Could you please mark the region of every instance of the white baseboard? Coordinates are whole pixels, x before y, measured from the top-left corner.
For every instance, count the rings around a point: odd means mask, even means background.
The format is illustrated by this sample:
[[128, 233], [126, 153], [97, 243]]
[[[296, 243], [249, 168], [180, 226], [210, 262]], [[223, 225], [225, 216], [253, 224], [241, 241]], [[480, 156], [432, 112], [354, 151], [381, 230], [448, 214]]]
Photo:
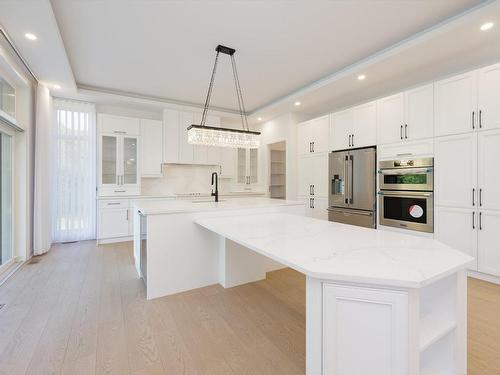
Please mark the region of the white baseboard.
[[97, 239], [97, 243], [98, 245], [114, 243], [122, 242], [133, 241], [133, 236], [129, 236], [125, 237], [111, 238], [101, 239]]
[[485, 281], [499, 285], [500, 285], [500, 277], [495, 276], [475, 271], [469, 270], [467, 274], [468, 274], [469, 277], [471, 277]]

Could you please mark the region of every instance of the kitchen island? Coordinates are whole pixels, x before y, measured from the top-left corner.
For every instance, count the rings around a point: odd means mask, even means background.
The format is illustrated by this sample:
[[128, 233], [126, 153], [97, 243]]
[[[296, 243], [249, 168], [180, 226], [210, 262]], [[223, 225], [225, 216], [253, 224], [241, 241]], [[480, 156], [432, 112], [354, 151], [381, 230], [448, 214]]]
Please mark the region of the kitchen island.
[[[304, 202], [262, 198], [245, 198], [227, 199], [223, 198], [218, 202], [207, 200], [146, 200], [134, 202], [134, 261], [136, 269], [145, 282], [147, 298], [151, 299], [219, 283], [225, 287], [228, 287], [265, 278], [266, 272], [285, 267], [264, 256], [258, 254], [238, 251], [231, 248], [220, 249], [220, 239], [217, 234], [205, 230], [193, 222], [197, 219], [213, 217], [230, 216], [237, 222], [240, 215], [282, 212], [302, 215], [306, 212]], [[248, 267], [239, 273], [230, 264], [239, 264], [240, 262], [247, 263]]]
[[[408, 374], [437, 375], [447, 374], [466, 375], [467, 342], [466, 337], [466, 307], [467, 285], [465, 267], [474, 259], [435, 240], [398, 233], [363, 228], [281, 213], [239, 216], [238, 217], [198, 218], [195, 223], [220, 236], [220, 247], [238, 245], [240, 252], [254, 252], [306, 274], [306, 348], [307, 375], [331, 374], [394, 375]], [[248, 268], [248, 264], [234, 262], [231, 266], [237, 270]]]

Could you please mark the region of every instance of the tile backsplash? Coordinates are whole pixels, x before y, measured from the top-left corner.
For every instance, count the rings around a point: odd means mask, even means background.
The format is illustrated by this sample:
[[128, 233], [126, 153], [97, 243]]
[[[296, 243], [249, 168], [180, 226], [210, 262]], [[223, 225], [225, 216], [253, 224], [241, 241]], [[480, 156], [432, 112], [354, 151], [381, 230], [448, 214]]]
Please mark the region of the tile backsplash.
[[[141, 185], [141, 194], [146, 195], [170, 195], [181, 194], [198, 193], [207, 194], [211, 192], [211, 176], [212, 172], [219, 172], [218, 166], [171, 164], [162, 164], [162, 178], [142, 178]], [[223, 179], [219, 181], [219, 192], [225, 192], [230, 191], [232, 181]]]

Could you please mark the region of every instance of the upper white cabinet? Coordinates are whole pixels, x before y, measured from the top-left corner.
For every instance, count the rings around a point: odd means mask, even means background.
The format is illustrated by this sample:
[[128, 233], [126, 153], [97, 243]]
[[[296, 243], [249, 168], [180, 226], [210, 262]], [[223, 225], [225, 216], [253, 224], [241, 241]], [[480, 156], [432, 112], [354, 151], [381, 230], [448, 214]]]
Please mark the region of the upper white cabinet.
[[175, 110], [165, 109], [163, 112], [163, 163], [177, 163], [179, 156], [179, 147], [180, 113]]
[[259, 182], [258, 169], [258, 149], [237, 148], [237, 183], [244, 185], [254, 185]]
[[431, 84], [378, 100], [379, 116], [379, 143], [385, 144], [410, 140], [415, 140], [433, 137], [434, 112], [433, 85]]
[[473, 71], [443, 80], [435, 83], [435, 132], [436, 136], [455, 134], [471, 131], [478, 127], [477, 100], [477, 87], [476, 72]]
[[451, 136], [436, 138], [434, 147], [435, 155], [434, 163], [435, 167], [434, 179], [435, 183], [434, 192], [436, 205], [454, 207], [473, 208], [477, 203], [477, 134], [473, 133], [468, 133]]
[[299, 154], [302, 155], [314, 153], [329, 152], [329, 116], [324, 116], [299, 124], [297, 132], [298, 136], [298, 146]]
[[140, 121], [142, 149], [141, 166], [142, 164], [141, 173], [142, 177], [162, 177], [162, 171], [161, 167], [163, 162], [163, 125], [162, 121], [145, 119], [141, 119]]
[[[117, 195], [135, 195], [140, 193], [140, 135], [140, 120], [102, 114], [98, 114], [98, 179], [97, 183], [98, 187], [98, 193], [100, 196]], [[123, 118], [123, 128], [120, 127], [120, 122]]]
[[478, 117], [479, 127], [483, 129], [500, 128], [500, 64], [498, 64], [478, 70]]
[[330, 132], [330, 143], [332, 150], [337, 150], [349, 148], [355, 148], [376, 145], [377, 119], [377, 109], [376, 102], [371, 102], [359, 106], [335, 113], [331, 115]]
[[179, 150], [178, 154], [177, 163], [192, 164], [194, 160], [194, 149], [193, 145], [189, 144], [187, 138], [187, 128], [194, 123], [194, 114], [190, 112], [180, 112], [179, 122], [178, 139], [178, 144]]

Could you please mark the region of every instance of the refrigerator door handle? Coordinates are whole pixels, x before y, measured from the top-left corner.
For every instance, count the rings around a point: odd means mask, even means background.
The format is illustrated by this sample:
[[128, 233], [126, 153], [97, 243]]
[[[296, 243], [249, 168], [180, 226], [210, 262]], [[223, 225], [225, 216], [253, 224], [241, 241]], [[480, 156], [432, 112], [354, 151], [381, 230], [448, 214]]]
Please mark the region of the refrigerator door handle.
[[353, 169], [354, 164], [353, 161], [353, 155], [350, 155], [351, 172], [349, 184], [350, 190], [350, 198], [349, 203], [352, 204], [353, 202], [353, 187], [354, 173]]
[[344, 189], [343, 193], [345, 198], [345, 203], [348, 204], [349, 202], [349, 187], [348, 168], [348, 157], [346, 154], [344, 162]]

